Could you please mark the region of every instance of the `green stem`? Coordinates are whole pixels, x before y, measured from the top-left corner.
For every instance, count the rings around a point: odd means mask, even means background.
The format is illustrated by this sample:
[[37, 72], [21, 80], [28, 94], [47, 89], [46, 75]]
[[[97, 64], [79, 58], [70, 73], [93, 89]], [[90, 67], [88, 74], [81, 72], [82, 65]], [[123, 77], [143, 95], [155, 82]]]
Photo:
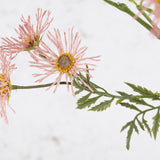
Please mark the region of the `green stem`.
[[[94, 89], [93, 94], [96, 94], [102, 97], [103, 96], [107, 97], [111, 97], [113, 99], [119, 99], [130, 100], [134, 97], [133, 96], [138, 99], [149, 98], [153, 99], [154, 97], [146, 95], [147, 96], [142, 95], [144, 96], [138, 95], [123, 96], [121, 95], [122, 96], [114, 95], [109, 93], [103, 88], [90, 81], [91, 82], [89, 82], [91, 86], [95, 86], [97, 88], [101, 90], [102, 91], [100, 91], [96, 89]], [[21, 89], [29, 89], [42, 88], [51, 86], [54, 83], [50, 83], [46, 84], [38, 85], [27, 86], [11, 85], [12, 90]], [[147, 103], [144, 104], [152, 109], [153, 108], [155, 108], [155, 107]], [[89, 93], [90, 91], [87, 87], [83, 86], [82, 86], [84, 90], [88, 91]], [[59, 85], [66, 85], [67, 83], [63, 81], [59, 83], [61, 84]], [[69, 85], [71, 85], [71, 82], [68, 82]], [[56, 86], [56, 83], [55, 84]]]
[[105, 2], [109, 4], [122, 11], [126, 13], [132, 17], [139, 23], [148, 30], [150, 31], [152, 28], [152, 26], [147, 23], [139, 17], [138, 17], [135, 19], [136, 14], [129, 9], [126, 4], [122, 3], [116, 3], [110, 0], [104, 0]]
[[[106, 97], [112, 97], [114, 99], [119, 99], [130, 100], [134, 97], [130, 96], [119, 96], [111, 94], [106, 91], [107, 92], [94, 91], [95, 94], [102, 95]], [[155, 97], [152, 96], [147, 96], [149, 95], [144, 96], [138, 95], [132, 95], [136, 98], [139, 99], [147, 98], [151, 98], [151, 99]], [[146, 102], [145, 105], [151, 108], [156, 108], [154, 106], [149, 104]], [[97, 86], [97, 88], [102, 88], [98, 86]]]
[[143, 115], [144, 118], [145, 113], [153, 110], [158, 109], [160, 108], [160, 106], [158, 106], [153, 108], [147, 109], [138, 113], [135, 117], [133, 121], [137, 119], [138, 116]]
[[[25, 86], [13, 85], [11, 86], [12, 90], [19, 89], [28, 89], [41, 88], [48, 87], [52, 85], [54, 83], [47, 83], [49, 84], [35, 85], [29, 86]], [[65, 85], [67, 83], [65, 82], [60, 82], [61, 85]], [[72, 83], [68, 82], [69, 85]], [[56, 83], [55, 84], [56, 86]]]

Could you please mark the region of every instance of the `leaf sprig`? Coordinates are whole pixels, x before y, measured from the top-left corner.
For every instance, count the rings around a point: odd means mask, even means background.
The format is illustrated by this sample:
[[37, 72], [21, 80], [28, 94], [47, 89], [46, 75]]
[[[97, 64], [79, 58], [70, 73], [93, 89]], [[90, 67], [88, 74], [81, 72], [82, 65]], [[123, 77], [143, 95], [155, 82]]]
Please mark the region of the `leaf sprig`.
[[[121, 128], [121, 132], [127, 129], [128, 129], [127, 133], [126, 142], [126, 147], [129, 151], [130, 147], [130, 144], [132, 135], [134, 132], [138, 134], [142, 131], [147, 131], [152, 138], [152, 134], [155, 140], [156, 139], [160, 125], [160, 105], [156, 106], [153, 105], [147, 102], [148, 98], [151, 101], [159, 101], [160, 99], [160, 93], [156, 92], [155, 93], [143, 87], [139, 86], [126, 82], [124, 83], [132, 89], [134, 93], [130, 94], [125, 92], [119, 91], [117, 91], [118, 95], [114, 95], [109, 93], [104, 89], [101, 87], [90, 81], [90, 79], [80, 73], [79, 74], [80, 78], [84, 80], [93, 90], [93, 92], [88, 89], [85, 85], [81, 83], [79, 79], [75, 77], [74, 80], [74, 85], [77, 90], [76, 90], [75, 94], [77, 95], [85, 91], [85, 95], [78, 99], [77, 102], [77, 109], [81, 109], [88, 108], [89, 111], [103, 111], [110, 107], [114, 101], [115, 99], [116, 101], [116, 105], [120, 105], [124, 108], [130, 109], [135, 111], [135, 115], [133, 119], [128, 122]], [[148, 121], [145, 117], [146, 114], [152, 111], [156, 112], [152, 119], [153, 120], [153, 124], [151, 127], [148, 122]]]
[[[154, 30], [155, 24], [154, 22], [153, 24], [153, 19], [151, 15], [153, 13], [154, 13], [153, 9], [144, 7], [143, 2], [144, 2], [143, 0], [139, 1], [138, 0], [139, 4], [134, 0], [129, 0], [130, 2], [134, 4], [138, 12], [138, 13], [142, 13], [140, 14], [138, 14], [131, 10], [125, 3], [115, 2], [111, 0], [104, 0], [105, 2], [121, 11], [127, 14], [132, 17], [140, 24], [149, 31]], [[156, 31], [151, 33], [153, 34], [159, 39], [160, 39], [159, 35], [157, 35]], [[140, 16], [141, 15], [143, 16]]]

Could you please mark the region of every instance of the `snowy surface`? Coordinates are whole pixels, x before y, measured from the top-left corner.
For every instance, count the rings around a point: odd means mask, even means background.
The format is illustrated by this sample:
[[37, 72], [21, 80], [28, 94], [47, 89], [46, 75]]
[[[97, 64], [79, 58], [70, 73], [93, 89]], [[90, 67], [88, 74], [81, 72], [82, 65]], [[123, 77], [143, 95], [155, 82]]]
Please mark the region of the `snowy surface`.
[[[9, 102], [16, 112], [15, 114], [8, 110], [9, 125], [4, 124], [4, 122], [0, 120], [0, 160], [136, 160], [141, 160], [142, 158], [146, 160], [159, 160], [160, 154], [159, 150], [160, 146], [160, 137], [158, 136], [157, 141], [152, 140], [147, 133], [141, 133], [138, 136], [134, 134], [132, 138], [130, 151], [127, 151], [125, 147], [126, 133], [120, 133], [121, 126], [133, 118], [134, 113], [113, 104], [107, 111], [101, 112], [89, 112], [86, 110], [76, 110], [76, 98], [72, 97], [71, 92], [67, 92], [66, 87], [62, 86], [57, 91], [54, 95], [51, 91], [46, 92], [45, 89], [29, 90], [21, 90], [13, 91]], [[96, 70], [92, 73], [94, 77], [92, 80], [114, 94], [116, 90], [127, 91], [131, 91], [123, 82], [125, 81], [141, 85], [154, 91], [160, 90], [160, 78], [159, 74], [160, 60], [160, 42], [151, 36], [149, 32], [128, 16], [105, 3], [101, 0], [5, 0], [1, 0], [0, 11], [1, 22], [0, 31], [1, 36], [15, 36], [14, 28], [18, 26], [20, 15], [34, 15], [38, 7], [51, 10], [52, 14], [55, 18], [50, 30], [55, 27], [65, 31], [70, 27], [74, 26], [76, 31], [78, 31], [84, 44], [88, 46], [88, 56], [98, 55], [102, 55], [101, 62], [97, 63]], [[19, 54], [16, 58], [16, 62], [18, 69], [12, 74], [12, 84], [27, 85], [35, 84], [32, 75], [32, 69], [28, 67], [29, 55], [25, 52]]]

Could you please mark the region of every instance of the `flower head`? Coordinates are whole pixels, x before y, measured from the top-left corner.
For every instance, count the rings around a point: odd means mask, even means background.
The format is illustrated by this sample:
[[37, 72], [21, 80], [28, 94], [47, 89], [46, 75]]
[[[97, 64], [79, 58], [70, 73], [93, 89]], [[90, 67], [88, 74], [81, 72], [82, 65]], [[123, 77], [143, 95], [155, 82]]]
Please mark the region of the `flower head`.
[[19, 25], [18, 29], [15, 29], [16, 33], [18, 34], [18, 38], [17, 39], [13, 37], [7, 38], [2, 38], [2, 42], [3, 44], [1, 47], [1, 49], [5, 52], [14, 53], [18, 53], [22, 51], [29, 51], [33, 49], [37, 46], [39, 46], [39, 44], [42, 38], [44, 33], [48, 28], [53, 20], [53, 18], [50, 19], [50, 11], [44, 10], [43, 12], [42, 9], [37, 9], [36, 18], [36, 26], [34, 26], [31, 22], [31, 16], [28, 16], [28, 17], [26, 20], [23, 15], [21, 18], [22, 25]]
[[0, 116], [4, 119], [6, 123], [8, 122], [6, 112], [6, 107], [7, 105], [13, 110], [10, 106], [9, 103], [10, 92], [11, 88], [10, 79], [10, 75], [13, 70], [14, 68], [15, 70], [15, 64], [11, 65], [11, 60], [12, 60], [11, 56], [7, 57], [6, 58], [6, 54], [3, 54], [5, 53], [1, 51], [0, 54]]
[[37, 49], [32, 51], [37, 57], [38, 61], [34, 62], [35, 61], [30, 62], [32, 63], [31, 67], [36, 67], [43, 70], [43, 73], [39, 74], [34, 74], [34, 76], [40, 76], [42, 77], [35, 82], [40, 82], [44, 80], [46, 78], [50, 76], [55, 76], [56, 72], [58, 74], [54, 81], [52, 86], [56, 85], [54, 92], [55, 92], [57, 87], [58, 87], [63, 76], [65, 76], [64, 77], [66, 81], [67, 87], [69, 90], [69, 84], [68, 80], [72, 81], [71, 82], [71, 89], [74, 96], [73, 85], [73, 78], [75, 77], [79, 79], [82, 83], [92, 91], [91, 87], [82, 79], [80, 77], [78, 73], [82, 72], [89, 75], [91, 78], [91, 76], [88, 71], [90, 70], [94, 70], [94, 68], [87, 68], [86, 65], [90, 66], [94, 66], [94, 64], [87, 63], [84, 61], [88, 60], [97, 61], [99, 57], [100, 56], [90, 57], [88, 58], [84, 57], [87, 49], [87, 47], [80, 47], [81, 43], [81, 40], [79, 39], [78, 32], [74, 34], [73, 31], [73, 27], [72, 29], [68, 29], [68, 36], [66, 32], [64, 32], [64, 41], [62, 41], [62, 37], [59, 30], [58, 29], [54, 29], [55, 36], [50, 31], [47, 35], [49, 39], [54, 45], [57, 49], [57, 53], [56, 53], [52, 50], [43, 42], [41, 42], [41, 47], [37, 47]]

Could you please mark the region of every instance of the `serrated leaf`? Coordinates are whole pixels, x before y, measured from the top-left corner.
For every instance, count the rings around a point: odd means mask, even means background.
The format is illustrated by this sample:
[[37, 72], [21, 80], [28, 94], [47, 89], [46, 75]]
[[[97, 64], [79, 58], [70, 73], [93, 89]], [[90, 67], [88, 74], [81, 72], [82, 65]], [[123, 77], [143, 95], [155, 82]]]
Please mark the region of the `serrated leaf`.
[[142, 99], [136, 98], [137, 97], [132, 97], [133, 98], [129, 99], [130, 102], [134, 102], [134, 103], [143, 105], [147, 105], [149, 104]]
[[127, 133], [126, 146], [126, 147], [129, 151], [130, 147], [130, 142], [133, 131], [134, 126], [134, 122], [132, 122], [129, 129]]
[[100, 97], [101, 96], [99, 96], [91, 98], [80, 104], [79, 103], [77, 108], [79, 109], [82, 109], [88, 107], [89, 107], [97, 101]]
[[154, 138], [155, 139], [156, 139], [158, 131], [160, 124], [159, 125], [160, 120], [160, 116], [159, 109], [158, 109], [157, 113], [153, 118], [153, 124], [152, 131]]
[[128, 98], [132, 96], [133, 95], [130, 95], [124, 92], [118, 91], [116, 91], [117, 93], [124, 97], [128, 97]]
[[91, 93], [88, 93], [88, 94], [80, 98], [77, 102], [78, 105], [83, 104], [87, 99], [88, 101], [89, 96], [90, 98]]
[[140, 93], [142, 95], [153, 95], [155, 94], [151, 91], [147, 89], [140, 86], [137, 86], [133, 84], [126, 82], [125, 82], [128, 86], [132, 88], [135, 92]]
[[76, 82], [78, 81], [74, 79], [73, 82], [74, 87], [78, 89], [83, 90], [83, 89], [82, 85], [78, 82]]
[[[90, 81], [89, 80], [89, 85], [94, 91], [96, 87], [97, 89], [98, 87], [98, 86]], [[87, 80], [88, 82], [87, 78], [80, 73], [79, 74], [80, 78], [83, 79], [88, 85]]]
[[133, 124], [134, 128], [137, 134], [139, 134], [139, 132], [138, 128], [135, 124], [134, 122]]
[[141, 110], [139, 109], [134, 105], [127, 103], [121, 103], [119, 104], [127, 108], [135, 110], [139, 112], [141, 112]]
[[99, 104], [91, 108], [90, 111], [103, 111], [110, 107], [111, 104], [113, 100], [112, 98], [111, 100], [102, 102]]
[[144, 129], [144, 127], [141, 121], [137, 118], [136, 121], [137, 119], [138, 124], [143, 131]]
[[151, 137], [152, 137], [152, 133], [150, 128], [147, 122], [148, 121], [143, 118], [142, 121], [144, 125]]
[[120, 132], [124, 131], [125, 129], [131, 125], [132, 121], [127, 122], [121, 129]]

